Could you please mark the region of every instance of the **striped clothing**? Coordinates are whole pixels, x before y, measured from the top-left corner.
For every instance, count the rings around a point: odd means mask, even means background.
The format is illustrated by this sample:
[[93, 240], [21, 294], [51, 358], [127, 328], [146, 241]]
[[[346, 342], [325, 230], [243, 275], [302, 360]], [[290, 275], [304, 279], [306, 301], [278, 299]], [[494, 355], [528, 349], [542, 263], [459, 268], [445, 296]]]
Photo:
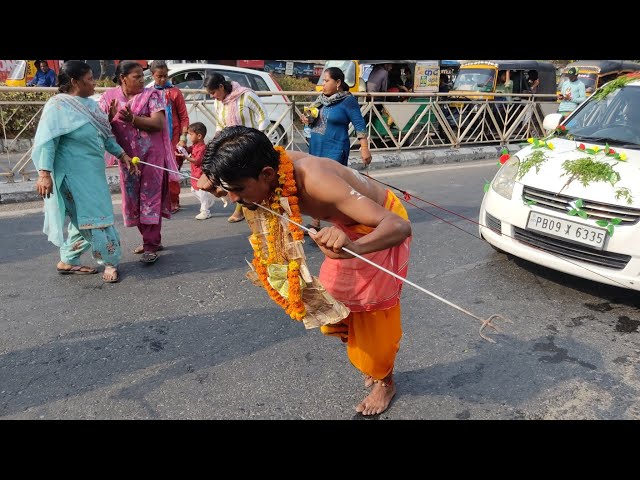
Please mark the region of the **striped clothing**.
[[[236, 82], [232, 82], [233, 88], [232, 92], [222, 101], [215, 100], [213, 114], [216, 121], [216, 132], [228, 126], [242, 125], [264, 131], [269, 127], [270, 123], [264, 105], [256, 93], [251, 89], [240, 87]], [[237, 88], [243, 90], [241, 94], [237, 95], [232, 95]]]

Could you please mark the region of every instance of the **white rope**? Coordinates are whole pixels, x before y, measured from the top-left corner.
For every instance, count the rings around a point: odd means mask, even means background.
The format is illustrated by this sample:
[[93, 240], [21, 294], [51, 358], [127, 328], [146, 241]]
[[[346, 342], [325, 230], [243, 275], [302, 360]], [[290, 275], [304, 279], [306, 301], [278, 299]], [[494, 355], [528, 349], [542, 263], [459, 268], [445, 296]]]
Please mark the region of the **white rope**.
[[[486, 321], [479, 317], [459, 306], [441, 297], [414, 283], [391, 271], [360, 255], [354, 252], [346, 247], [342, 247], [342, 250], [356, 257], [392, 276], [439, 300], [448, 305], [455, 308], [464, 313], [482, 322]], [[274, 211], [260, 204], [253, 202], [257, 206], [266, 210], [277, 216], [286, 220], [294, 224], [305, 231], [312, 233], [310, 229], [294, 221], [289, 218]]]
[[[497, 327], [490, 322], [495, 318], [500, 318], [511, 323], [511, 320], [497, 314], [492, 315], [486, 319], [481, 318], [461, 307], [437, 295], [389, 270], [354, 252], [346, 247], [342, 247], [343, 251], [356, 257], [388, 274], [401, 281], [410, 285], [415, 288], [468, 315], [476, 319], [482, 323], [479, 332], [481, 337], [495, 344], [495, 341], [483, 334], [483, 329], [488, 326], [499, 332]], [[286, 216], [280, 214], [260, 204], [253, 202], [253, 204], [289, 222], [310, 233], [314, 233], [310, 229], [292, 220]], [[182, 176], [197, 180], [198, 179], [190, 175], [148, 163], [141, 160], [137, 157], [133, 157], [137, 160], [132, 160], [132, 164], [141, 163], [173, 173], [177, 173]]]
[[186, 178], [189, 178], [197, 181], [199, 179], [188, 174], [158, 166], [141, 160], [137, 157], [133, 157], [138, 159], [134, 161], [132, 159], [132, 163], [135, 164], [140, 163], [144, 164], [172, 173], [176, 173]]

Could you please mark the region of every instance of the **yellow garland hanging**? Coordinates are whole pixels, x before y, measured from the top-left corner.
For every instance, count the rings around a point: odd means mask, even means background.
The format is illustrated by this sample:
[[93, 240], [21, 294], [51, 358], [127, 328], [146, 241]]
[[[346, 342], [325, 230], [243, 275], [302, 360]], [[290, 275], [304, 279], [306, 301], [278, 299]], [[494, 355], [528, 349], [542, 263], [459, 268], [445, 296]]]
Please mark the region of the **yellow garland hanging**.
[[[302, 298], [302, 289], [305, 283], [300, 277], [300, 265], [295, 261], [288, 262], [287, 269], [287, 296], [282, 295], [270, 282], [269, 267], [275, 263], [277, 254], [276, 242], [278, 234], [279, 223], [278, 216], [268, 213], [268, 232], [266, 239], [268, 251], [266, 261], [263, 257], [260, 239], [255, 234], [250, 236], [250, 242], [254, 252], [253, 264], [256, 272], [263, 286], [271, 298], [279, 305], [295, 320], [302, 320], [306, 314], [306, 310]], [[275, 190], [273, 195], [268, 201], [269, 208], [277, 213], [287, 216], [280, 202], [281, 197], [286, 197], [290, 206], [291, 214], [289, 218], [298, 224], [302, 223], [297, 194], [297, 188], [294, 175], [293, 163], [286, 153], [283, 147], [274, 147], [279, 154], [278, 178], [279, 186]], [[301, 240], [305, 237], [302, 229], [291, 222], [286, 222], [294, 240]]]

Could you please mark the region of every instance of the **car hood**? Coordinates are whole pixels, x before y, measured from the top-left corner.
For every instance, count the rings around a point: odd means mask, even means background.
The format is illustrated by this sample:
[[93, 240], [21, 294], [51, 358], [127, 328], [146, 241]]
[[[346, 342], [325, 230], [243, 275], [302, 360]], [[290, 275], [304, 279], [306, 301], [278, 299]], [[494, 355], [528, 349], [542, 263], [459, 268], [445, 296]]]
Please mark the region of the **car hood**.
[[[592, 200], [617, 205], [640, 208], [640, 150], [613, 148], [616, 153], [624, 153], [627, 157], [626, 161], [617, 160], [604, 154], [604, 145], [572, 141], [558, 138], [554, 138], [549, 141], [554, 147], [552, 151], [546, 148], [541, 149], [547, 158], [538, 171], [533, 167], [521, 178], [516, 181], [526, 186], [562, 194], [585, 200]], [[620, 180], [613, 185], [609, 182], [599, 181], [592, 181], [585, 187], [577, 178], [567, 184], [570, 178], [562, 166], [565, 161], [595, 156], [578, 149], [582, 143], [586, 149], [597, 147], [600, 151], [595, 157], [595, 160], [610, 164], [615, 172], [619, 174]], [[616, 198], [616, 191], [624, 187], [628, 188], [633, 198], [630, 205], [624, 197]], [[521, 162], [537, 149], [527, 146], [516, 154]]]

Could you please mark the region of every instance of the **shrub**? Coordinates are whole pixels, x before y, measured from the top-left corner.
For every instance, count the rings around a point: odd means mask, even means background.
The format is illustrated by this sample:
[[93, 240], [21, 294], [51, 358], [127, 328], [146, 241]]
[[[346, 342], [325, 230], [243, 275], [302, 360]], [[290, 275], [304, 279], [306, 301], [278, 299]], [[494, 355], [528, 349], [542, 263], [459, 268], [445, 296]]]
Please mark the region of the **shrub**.
[[[316, 85], [308, 80], [307, 78], [297, 78], [286, 75], [272, 75], [284, 91], [315, 91]], [[296, 98], [296, 101], [301, 102], [309, 102], [317, 99], [317, 94], [312, 96], [300, 96]]]
[[32, 138], [35, 134], [39, 118], [32, 121], [32, 118], [43, 108], [43, 104], [26, 105], [14, 104], [2, 104], [1, 102], [27, 102], [38, 101], [45, 102], [56, 92], [0, 92], [0, 133], [2, 135], [12, 139], [16, 137], [29, 122], [31, 122], [25, 131], [21, 134], [21, 138]]
[[105, 87], [107, 87], [105, 88], [117, 86], [116, 85], [112, 80], [108, 78], [103, 78], [105, 79], [100, 79], [96, 81], [96, 87]]

